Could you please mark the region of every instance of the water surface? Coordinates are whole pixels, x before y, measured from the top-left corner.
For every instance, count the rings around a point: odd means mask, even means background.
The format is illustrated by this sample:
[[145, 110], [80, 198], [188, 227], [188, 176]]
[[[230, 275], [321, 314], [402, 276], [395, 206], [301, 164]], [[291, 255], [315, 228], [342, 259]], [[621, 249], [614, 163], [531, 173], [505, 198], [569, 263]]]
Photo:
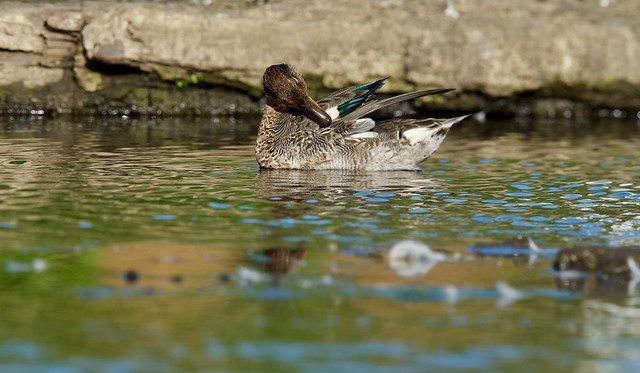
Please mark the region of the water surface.
[[[540, 371], [544, 369], [578, 371], [633, 371], [640, 368], [639, 309], [637, 291], [625, 288], [585, 293], [560, 290], [549, 268], [554, 254], [526, 260], [492, 256], [479, 258], [467, 250], [477, 243], [500, 242], [515, 235], [527, 235], [548, 252], [581, 244], [640, 245], [640, 129], [636, 121], [466, 122], [454, 128], [434, 157], [423, 164], [423, 172], [352, 173], [346, 172], [259, 171], [253, 155], [257, 118], [135, 120], [6, 118], [0, 119], [0, 310], [0, 364], [3, 372], [54, 372], [362, 371]], [[411, 277], [389, 265], [388, 252], [395, 243], [410, 238], [445, 253], [446, 259]]]

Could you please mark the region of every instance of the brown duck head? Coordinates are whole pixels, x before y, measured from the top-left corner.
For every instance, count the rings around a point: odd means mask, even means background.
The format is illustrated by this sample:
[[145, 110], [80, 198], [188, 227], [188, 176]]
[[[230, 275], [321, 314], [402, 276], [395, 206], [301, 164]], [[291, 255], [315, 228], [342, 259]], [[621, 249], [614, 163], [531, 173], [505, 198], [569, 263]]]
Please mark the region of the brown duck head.
[[275, 110], [283, 113], [287, 113], [295, 115], [304, 115], [322, 127], [329, 126], [332, 121], [330, 116], [312, 99], [309, 96], [306, 84], [302, 76], [293, 66], [286, 64], [279, 64], [268, 67], [263, 76], [263, 83], [266, 96], [266, 103]]

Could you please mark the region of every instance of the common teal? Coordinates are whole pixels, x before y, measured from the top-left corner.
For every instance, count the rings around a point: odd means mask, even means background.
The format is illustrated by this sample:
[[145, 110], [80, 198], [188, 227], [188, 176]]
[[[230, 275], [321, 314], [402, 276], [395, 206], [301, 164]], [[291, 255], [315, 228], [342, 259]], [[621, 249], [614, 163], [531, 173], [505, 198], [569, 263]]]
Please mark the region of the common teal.
[[292, 65], [280, 64], [268, 67], [263, 76], [266, 104], [260, 124], [256, 147], [256, 158], [261, 168], [282, 169], [338, 169], [379, 171], [384, 170], [418, 170], [418, 165], [438, 149], [452, 125], [464, 119], [466, 115], [448, 119], [436, 119], [430, 118], [414, 119], [398, 117], [379, 121], [363, 117], [381, 108], [404, 101], [424, 96], [448, 92], [453, 89], [433, 89], [407, 93], [380, 100], [371, 97], [384, 84], [385, 78], [359, 86], [350, 87], [332, 93], [316, 102], [309, 97], [306, 84], [301, 74]]

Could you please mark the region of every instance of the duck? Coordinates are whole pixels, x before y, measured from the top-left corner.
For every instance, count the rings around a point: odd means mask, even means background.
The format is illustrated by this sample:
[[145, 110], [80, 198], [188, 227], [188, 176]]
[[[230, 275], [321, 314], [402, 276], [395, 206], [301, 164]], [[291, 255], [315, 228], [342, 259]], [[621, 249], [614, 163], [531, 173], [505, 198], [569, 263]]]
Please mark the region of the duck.
[[315, 101], [309, 95], [307, 85], [301, 73], [292, 65], [284, 63], [270, 66], [264, 72], [263, 83], [266, 100], [258, 130], [255, 149], [257, 163], [263, 169], [340, 170], [384, 171], [403, 170], [420, 170], [419, 164], [431, 156], [440, 146], [452, 126], [468, 117], [468, 115], [445, 119], [396, 117], [382, 120], [375, 120], [367, 116], [382, 108], [419, 97], [446, 93], [454, 90], [449, 88], [422, 90], [402, 94], [383, 99], [376, 99], [373, 94], [380, 89], [388, 77], [364, 84], [343, 88]]

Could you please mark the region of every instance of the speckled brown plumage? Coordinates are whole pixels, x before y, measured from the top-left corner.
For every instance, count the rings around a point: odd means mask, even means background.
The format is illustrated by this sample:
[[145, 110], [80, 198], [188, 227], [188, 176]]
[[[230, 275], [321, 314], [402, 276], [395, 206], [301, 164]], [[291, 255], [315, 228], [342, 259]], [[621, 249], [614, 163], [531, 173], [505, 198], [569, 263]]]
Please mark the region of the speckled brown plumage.
[[418, 164], [430, 156], [440, 145], [452, 125], [462, 120], [465, 116], [448, 119], [419, 119], [397, 118], [376, 122], [364, 116], [380, 108], [413, 98], [450, 91], [450, 89], [440, 89], [413, 92], [378, 101], [372, 98], [372, 93], [382, 86], [384, 79], [361, 86], [351, 87], [335, 92], [316, 102], [308, 96], [306, 84], [298, 71], [290, 65], [271, 65], [265, 72], [263, 79], [267, 99], [260, 124], [256, 145], [256, 158], [261, 168], [286, 169], [323, 169], [400, 170], [416, 169]]

